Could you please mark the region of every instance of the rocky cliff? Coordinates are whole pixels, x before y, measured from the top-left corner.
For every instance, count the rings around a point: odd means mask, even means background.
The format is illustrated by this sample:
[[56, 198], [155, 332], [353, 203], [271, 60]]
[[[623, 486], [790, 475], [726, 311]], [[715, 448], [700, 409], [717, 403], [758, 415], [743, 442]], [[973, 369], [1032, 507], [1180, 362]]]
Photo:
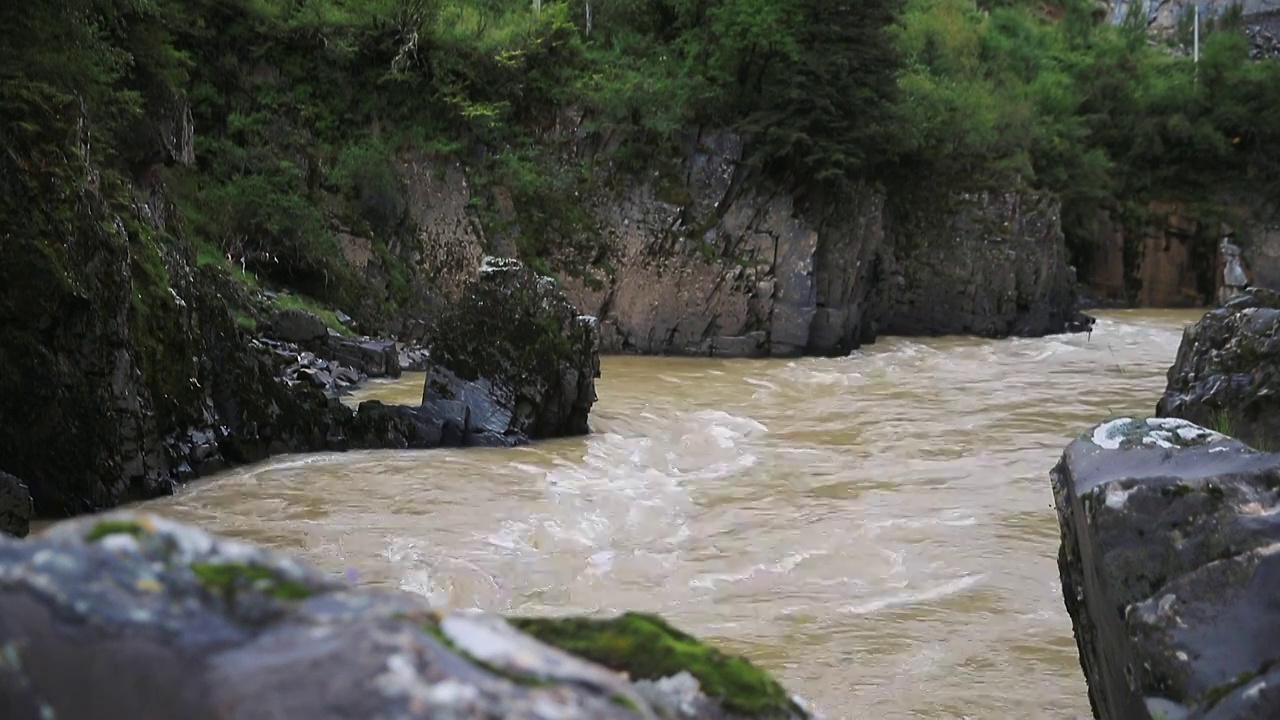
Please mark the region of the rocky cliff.
[[[867, 184], [838, 196], [802, 197], [775, 186], [741, 166], [743, 143], [733, 134], [711, 132], [697, 136], [676, 176], [640, 177], [601, 169], [594, 192], [582, 201], [593, 217], [592, 257], [561, 259], [560, 282], [574, 305], [598, 318], [605, 351], [663, 354], [734, 356], [841, 355], [881, 334], [1042, 335], [1078, 329], [1086, 322], [1076, 314], [1074, 272], [1067, 260], [1055, 198], [1021, 193], [925, 193], [893, 198]], [[458, 178], [450, 184], [414, 194], [426, 220], [419, 237], [439, 236], [443, 225], [467, 228], [456, 236], [458, 244], [480, 255], [481, 246], [496, 244], [479, 221], [459, 222], [456, 210], [470, 205], [469, 184]], [[420, 176], [443, 172], [414, 165]]]
[[1094, 716], [1106, 720], [1184, 719], [1257, 720], [1274, 717], [1280, 698], [1280, 619], [1273, 601], [1280, 589], [1280, 528], [1275, 524], [1280, 458], [1181, 419], [1119, 419], [1100, 425], [1070, 444], [1051, 476], [1063, 539], [1059, 559], [1064, 600], [1072, 621]]
[[[79, 134], [71, 149], [54, 145], [42, 175], [35, 160], [8, 153], [0, 161], [6, 224], [0, 248], [0, 468], [24, 481], [38, 516], [72, 515], [171, 492], [174, 481], [232, 463], [255, 461], [273, 453], [361, 447], [430, 447], [442, 444], [509, 444], [527, 439], [585, 432], [597, 370], [595, 325], [577, 314], [552, 285], [517, 264], [462, 280], [449, 316], [459, 318], [443, 331], [474, 339], [494, 336], [493, 321], [519, 330], [505, 346], [456, 346], [433, 362], [434, 394], [427, 393], [423, 408], [389, 409], [373, 404], [355, 413], [310, 385], [281, 383], [278, 352], [251, 341], [231, 313], [244, 285], [218, 266], [199, 265], [178, 213], [170, 204], [157, 166], [186, 162], [191, 156], [189, 121], [181, 102], [173, 101], [134, 133], [146, 149], [141, 171], [128, 175], [101, 163], [91, 147], [89, 118], [71, 123]], [[393, 345], [354, 361], [388, 370], [395, 354]], [[365, 351], [362, 345], [344, 339], [327, 345], [334, 353]], [[484, 360], [482, 372], [464, 381], [451, 373]]]
[[87, 720], [105, 717], [249, 720], [260, 718], [511, 718], [717, 720], [806, 718], [809, 714], [776, 681], [744, 659], [721, 653], [652, 616], [631, 614], [611, 619], [507, 619], [474, 613], [433, 611], [421, 596], [406, 592], [357, 589], [340, 579], [263, 550], [152, 516], [114, 514], [64, 522], [25, 542], [0, 538], [0, 706], [9, 720]]
[[1116, 207], [1101, 208], [1085, 238], [1075, 249], [1080, 271], [1081, 291], [1097, 303], [1142, 307], [1201, 307], [1212, 304], [1224, 289], [1222, 242], [1224, 238], [1239, 248], [1249, 283], [1271, 287], [1280, 285], [1280, 218], [1274, 204], [1260, 198], [1236, 195], [1221, 197], [1210, 214], [1185, 202], [1155, 201], [1143, 204], [1141, 219], [1123, 218]]

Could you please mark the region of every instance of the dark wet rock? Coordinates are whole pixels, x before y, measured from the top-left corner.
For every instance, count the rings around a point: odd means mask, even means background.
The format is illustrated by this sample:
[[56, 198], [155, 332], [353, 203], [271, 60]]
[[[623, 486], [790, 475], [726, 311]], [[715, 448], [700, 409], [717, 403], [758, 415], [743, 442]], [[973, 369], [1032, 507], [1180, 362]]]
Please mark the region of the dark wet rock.
[[25, 483], [13, 475], [0, 471], [0, 534], [7, 534], [19, 537], [25, 537], [29, 530], [29, 524], [33, 514], [33, 506], [30, 493]]
[[1204, 316], [1200, 321], [1186, 328], [1174, 363], [1168, 373], [1167, 387], [1157, 406], [1157, 415], [1188, 419], [1199, 424], [1221, 429], [1248, 442], [1269, 448], [1280, 447], [1280, 293], [1260, 288], [1250, 288]]
[[401, 373], [400, 352], [396, 342], [391, 340], [362, 338], [358, 339], [339, 336], [328, 336], [325, 341], [325, 350], [318, 351], [335, 360], [362, 373], [371, 378], [392, 377], [399, 377]]
[[277, 312], [267, 321], [263, 330], [268, 337], [293, 343], [304, 344], [321, 341], [327, 338], [330, 330], [321, 318], [305, 309], [288, 308]]
[[353, 588], [342, 580], [276, 554], [157, 517], [116, 513], [64, 522], [24, 541], [0, 539], [0, 704], [9, 720], [116, 717], [209, 720], [400, 718], [556, 718], [574, 720], [805, 718], [808, 714], [773, 679], [744, 660], [725, 655], [651, 616], [629, 614], [612, 620], [554, 619], [507, 621], [489, 614], [433, 611], [424, 597], [406, 592]]
[[893, 240], [881, 255], [884, 285], [880, 294], [879, 333], [891, 335], [927, 335], [964, 334], [988, 337], [1031, 336], [1086, 330], [1093, 320], [1078, 313], [1075, 270], [1070, 266], [1061, 228], [1059, 200], [1054, 195], [1013, 192], [956, 193], [940, 197], [903, 197], [887, 205], [885, 234]]
[[489, 259], [462, 298], [436, 318], [431, 369], [424, 390], [423, 405], [432, 405], [442, 401], [460, 401], [469, 408], [470, 426], [481, 432], [503, 437], [547, 438], [588, 433], [588, 414], [596, 398], [595, 380], [599, 375], [599, 336], [595, 317], [581, 316], [556, 287], [552, 278], [541, 277], [516, 261]]
[[1280, 456], [1256, 451], [1238, 441], [1177, 418], [1118, 419], [1099, 426], [1070, 444], [1051, 475], [1062, 534], [1059, 562], [1064, 600], [1072, 621], [1095, 717], [1111, 720], [1162, 718], [1257, 720], [1274, 717], [1280, 691], [1280, 609], [1274, 601], [1280, 594]]
[[424, 372], [430, 368], [430, 354], [425, 348], [417, 347], [404, 347], [402, 346], [399, 351], [399, 366], [402, 372]]

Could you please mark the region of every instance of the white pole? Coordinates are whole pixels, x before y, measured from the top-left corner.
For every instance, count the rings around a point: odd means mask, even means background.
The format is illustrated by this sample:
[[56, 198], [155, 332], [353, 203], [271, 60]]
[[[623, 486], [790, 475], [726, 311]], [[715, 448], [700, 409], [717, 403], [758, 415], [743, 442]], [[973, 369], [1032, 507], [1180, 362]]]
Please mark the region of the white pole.
[[1194, 9], [1194, 26], [1193, 33], [1194, 41], [1193, 60], [1194, 64], [1198, 65], [1199, 53], [1199, 28], [1200, 12], [1198, 3], [1193, 5]]
[[533, 3], [535, 11], [535, 15], [540, 16], [540, 12], [542, 0], [533, 0]]

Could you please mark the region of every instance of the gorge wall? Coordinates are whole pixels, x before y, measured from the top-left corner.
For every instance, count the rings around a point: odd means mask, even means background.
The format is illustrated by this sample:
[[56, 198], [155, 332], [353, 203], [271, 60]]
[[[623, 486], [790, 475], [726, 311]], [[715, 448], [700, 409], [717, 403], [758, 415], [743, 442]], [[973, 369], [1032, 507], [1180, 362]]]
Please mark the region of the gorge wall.
[[1105, 207], [1097, 214], [1090, 232], [1075, 249], [1080, 272], [1081, 292], [1097, 304], [1142, 307], [1201, 307], [1214, 304], [1224, 285], [1223, 272], [1225, 261], [1220, 241], [1227, 239], [1238, 248], [1249, 283], [1266, 287], [1280, 286], [1280, 207], [1262, 197], [1237, 194], [1218, 199], [1210, 213], [1184, 202], [1152, 201], [1144, 205], [1139, 219], [1121, 217], [1116, 207]]
[[[1062, 236], [1058, 203], [1052, 196], [1021, 193], [963, 193], [944, 190], [900, 196], [863, 184], [840, 196], [802, 197], [772, 185], [741, 166], [742, 141], [730, 133], [708, 132], [694, 140], [677, 177], [638, 177], [601, 170], [595, 191], [582, 200], [594, 219], [591, 257], [558, 258], [560, 283], [576, 306], [600, 319], [604, 351], [719, 356], [780, 356], [844, 354], [881, 334], [1045, 335], [1082, 327], [1075, 308], [1075, 281]], [[514, 250], [469, 210], [474, 200], [463, 169], [449, 160], [419, 157], [402, 163], [420, 245], [408, 255], [426, 278], [454, 278], [485, 253]]]

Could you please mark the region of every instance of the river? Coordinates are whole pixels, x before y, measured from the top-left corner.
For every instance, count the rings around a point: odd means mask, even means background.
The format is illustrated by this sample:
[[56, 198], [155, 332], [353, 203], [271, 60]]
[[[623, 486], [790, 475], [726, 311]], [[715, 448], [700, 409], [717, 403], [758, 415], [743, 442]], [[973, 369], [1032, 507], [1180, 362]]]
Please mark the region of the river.
[[[1174, 311], [1104, 312], [1092, 334], [1036, 339], [884, 339], [845, 358], [760, 361], [606, 357], [589, 436], [506, 450], [385, 451], [286, 457], [235, 470], [145, 505], [146, 509], [301, 555], [337, 573], [354, 569], [363, 583], [421, 592], [437, 603], [522, 614], [609, 613], [629, 609], [659, 612], [681, 627], [755, 660], [831, 718], [1071, 718], [1090, 714], [1057, 575], [1058, 528], [1047, 474], [1070, 437], [1109, 415], [1152, 413], [1184, 327], [1201, 313]], [[367, 386], [357, 399], [417, 402], [421, 392], [420, 376]]]

